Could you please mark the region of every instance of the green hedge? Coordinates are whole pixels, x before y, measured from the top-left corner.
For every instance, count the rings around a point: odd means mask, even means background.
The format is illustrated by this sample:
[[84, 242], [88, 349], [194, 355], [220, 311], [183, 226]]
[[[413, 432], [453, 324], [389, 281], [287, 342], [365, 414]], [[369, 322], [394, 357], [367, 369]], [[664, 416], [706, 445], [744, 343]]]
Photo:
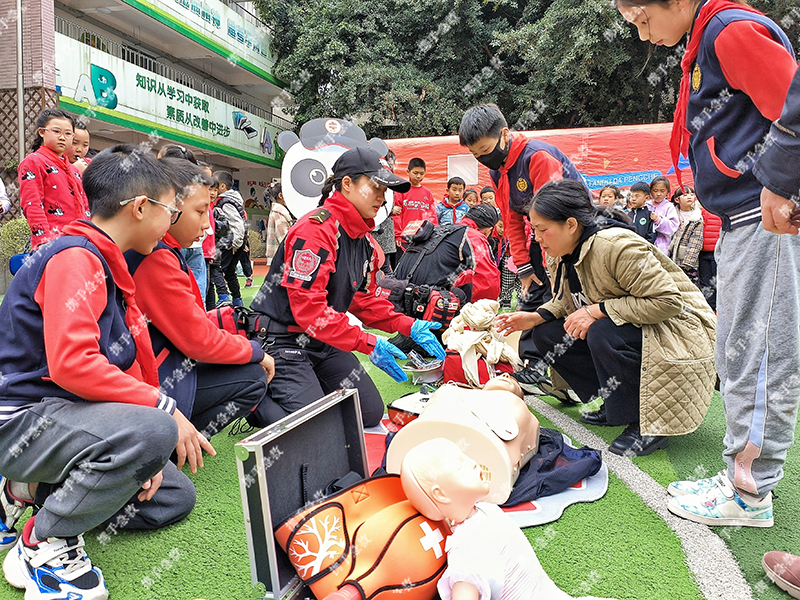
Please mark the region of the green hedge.
[[27, 221], [23, 216], [9, 221], [0, 228], [0, 255], [5, 262], [12, 256], [29, 251], [30, 241], [30, 229]]

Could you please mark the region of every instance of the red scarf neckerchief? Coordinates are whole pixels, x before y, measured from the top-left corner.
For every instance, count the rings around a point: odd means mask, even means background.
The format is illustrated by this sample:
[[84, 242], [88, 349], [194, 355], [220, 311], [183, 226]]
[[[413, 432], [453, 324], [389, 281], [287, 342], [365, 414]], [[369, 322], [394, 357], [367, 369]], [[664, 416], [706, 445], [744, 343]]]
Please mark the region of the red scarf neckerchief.
[[[205, 310], [205, 303], [201, 295], [198, 284], [190, 268], [188, 275], [191, 288], [196, 300], [197, 304]], [[181, 252], [181, 246], [173, 236], [167, 232], [162, 240], [165, 244], [171, 248]]]
[[83, 220], [77, 220], [64, 227], [63, 234], [85, 237], [99, 250], [109, 267], [115, 284], [121, 291], [127, 307], [125, 318], [126, 324], [133, 338], [136, 348], [136, 359], [141, 368], [143, 376], [145, 382], [155, 387], [159, 385], [157, 364], [147, 326], [146, 319], [138, 307], [134, 294], [135, 288], [133, 279], [129, 272], [127, 264], [120, 249], [110, 237], [90, 222]]
[[86, 217], [86, 208], [83, 201], [82, 188], [76, 177], [71, 164], [65, 153], [61, 156], [45, 146], [41, 146], [37, 151], [45, 156], [47, 156], [52, 160], [60, 164], [67, 178], [69, 187], [72, 193], [76, 207], [76, 214], [81, 218]]
[[675, 111], [670, 142], [671, 159], [674, 167], [679, 186], [683, 188], [680, 170], [678, 164], [681, 152], [688, 159], [688, 151], [691, 134], [686, 123], [692, 74], [691, 69], [698, 55], [701, 41], [705, 28], [712, 18], [724, 10], [735, 9], [743, 10], [763, 16], [763, 13], [743, 4], [738, 4], [729, 0], [709, 0], [701, 8], [691, 29], [685, 53], [681, 61], [682, 75], [678, 100]]

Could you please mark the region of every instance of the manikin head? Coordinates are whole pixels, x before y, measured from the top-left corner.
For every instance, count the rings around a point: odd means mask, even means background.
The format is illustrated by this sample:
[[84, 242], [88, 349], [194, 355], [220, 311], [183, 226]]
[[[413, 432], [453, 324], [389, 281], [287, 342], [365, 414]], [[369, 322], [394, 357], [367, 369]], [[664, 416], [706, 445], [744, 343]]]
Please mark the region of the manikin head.
[[412, 505], [426, 517], [432, 520], [439, 521], [447, 519], [451, 524], [459, 524], [468, 518], [474, 509], [475, 503], [486, 497], [489, 492], [489, 483], [478, 463], [468, 457], [454, 442], [441, 438], [435, 438], [421, 443], [407, 453], [402, 462], [400, 471], [403, 489]]

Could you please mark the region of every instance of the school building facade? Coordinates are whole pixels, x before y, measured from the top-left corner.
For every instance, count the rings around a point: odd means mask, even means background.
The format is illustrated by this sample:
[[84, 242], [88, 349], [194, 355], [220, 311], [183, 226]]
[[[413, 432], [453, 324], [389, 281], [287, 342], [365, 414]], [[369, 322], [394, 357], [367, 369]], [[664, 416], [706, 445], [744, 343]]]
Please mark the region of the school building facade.
[[[232, 170], [246, 203], [258, 206], [271, 179], [280, 177], [281, 150], [277, 146], [277, 134], [293, 126], [283, 109], [291, 100], [287, 85], [273, 75], [274, 60], [270, 47], [274, 32], [254, 15], [253, 3], [230, 0], [22, 0], [22, 62], [25, 153], [34, 139], [36, 115], [44, 108], [58, 106], [84, 118], [91, 136], [91, 148], [100, 150], [118, 143], [143, 144], [157, 149], [168, 142], [183, 145], [214, 169]], [[14, 167], [19, 158], [17, 104], [18, 93], [17, 0], [0, 0], [0, 139], [0, 168], [15, 207], [13, 215], [19, 214]]]

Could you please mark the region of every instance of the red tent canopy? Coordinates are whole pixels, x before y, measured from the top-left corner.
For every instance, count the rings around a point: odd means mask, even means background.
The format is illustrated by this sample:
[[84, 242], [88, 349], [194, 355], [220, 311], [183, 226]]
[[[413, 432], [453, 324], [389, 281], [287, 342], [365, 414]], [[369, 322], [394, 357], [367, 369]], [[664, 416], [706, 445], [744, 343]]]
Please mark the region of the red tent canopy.
[[[518, 132], [526, 137], [534, 137], [557, 147], [572, 160], [596, 195], [598, 190], [609, 183], [625, 189], [637, 181], [649, 182], [658, 175], [667, 175], [673, 186], [678, 185], [671, 162], [668, 145], [672, 124], [638, 125]], [[476, 189], [491, 185], [488, 169], [477, 162], [467, 149], [459, 145], [457, 136], [414, 138], [386, 140], [387, 144], [397, 155], [397, 172], [402, 175], [407, 169], [408, 161], [415, 157], [423, 158], [428, 169], [423, 184], [430, 188], [437, 200], [445, 194], [447, 180], [454, 176], [461, 176], [469, 187]], [[687, 161], [682, 161], [682, 175], [685, 185], [694, 185]]]

